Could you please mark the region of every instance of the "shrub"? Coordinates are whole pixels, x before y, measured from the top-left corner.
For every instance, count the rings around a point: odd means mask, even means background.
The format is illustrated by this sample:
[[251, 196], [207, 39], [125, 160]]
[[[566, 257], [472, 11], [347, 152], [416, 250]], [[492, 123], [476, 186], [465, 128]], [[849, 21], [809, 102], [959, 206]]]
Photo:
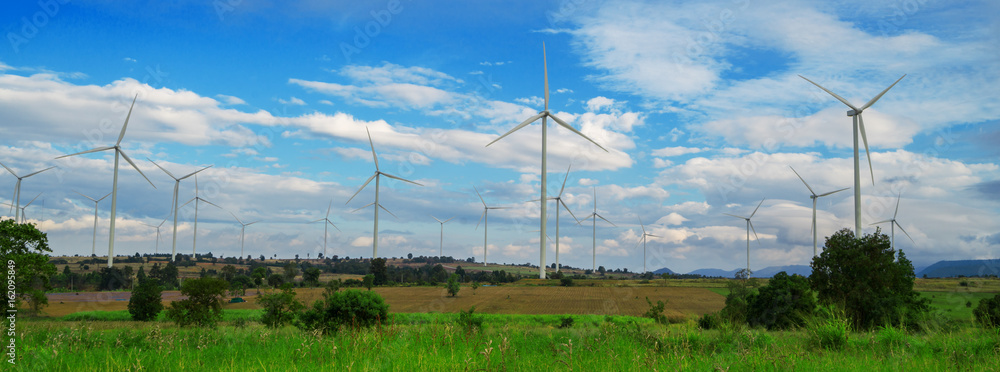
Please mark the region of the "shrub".
[[325, 334], [335, 333], [342, 325], [354, 328], [364, 328], [373, 326], [388, 319], [388, 306], [380, 295], [370, 291], [347, 290], [329, 294], [323, 299], [315, 302], [312, 307], [301, 315], [302, 327], [308, 330], [319, 330]]
[[702, 329], [708, 330], [717, 329], [721, 328], [723, 324], [722, 318], [716, 313], [707, 313], [698, 318], [698, 326]]
[[1000, 293], [992, 298], [987, 298], [980, 301], [978, 305], [974, 310], [973, 313], [977, 322], [985, 328], [1000, 328]]
[[560, 324], [557, 328], [563, 329], [572, 327], [574, 323], [574, 318], [571, 316], [565, 316], [560, 319]]
[[574, 285], [573, 279], [569, 277], [564, 277], [560, 279], [560, 284], [561, 286], [570, 287]]
[[877, 332], [876, 339], [879, 345], [887, 349], [901, 348], [909, 344], [909, 338], [907, 335], [905, 330], [900, 328], [889, 325], [884, 327]]
[[265, 325], [272, 328], [277, 328], [292, 322], [304, 307], [302, 303], [295, 298], [296, 293], [289, 282], [282, 286], [280, 293], [262, 294], [257, 299], [257, 303], [262, 307], [263, 311], [261, 322]]
[[181, 326], [193, 325], [201, 327], [212, 327], [222, 318], [222, 297], [230, 285], [222, 279], [210, 278], [201, 278], [199, 279], [189, 279], [184, 282], [181, 289], [181, 293], [189, 298], [182, 300], [174, 301], [168, 309], [167, 317]]
[[480, 315], [474, 315], [475, 307], [476, 306], [472, 306], [468, 311], [460, 311], [458, 320], [458, 324], [463, 327], [468, 331], [482, 328], [483, 321], [483, 317]]
[[342, 285], [342, 283], [340, 279], [331, 279], [327, 284], [325, 288], [324, 293], [325, 295], [329, 295], [335, 293], [339, 290]]
[[657, 323], [664, 324], [668, 324], [668, 319], [663, 313], [666, 303], [659, 299], [655, 305], [646, 296], [646, 300], [650, 307], [643, 316], [649, 318], [654, 319]]
[[750, 299], [755, 293], [755, 289], [758, 285], [758, 280], [754, 278], [747, 278], [744, 270], [740, 270], [740, 275], [744, 275], [742, 279], [731, 280], [726, 283], [729, 293], [726, 297], [725, 306], [718, 314], [722, 319], [731, 324], [742, 324], [746, 323], [749, 303]]
[[788, 275], [783, 271], [778, 273], [769, 281], [768, 285], [760, 288], [757, 294], [749, 296], [747, 306], [747, 323], [752, 326], [763, 326], [770, 330], [779, 329], [787, 329], [792, 327], [804, 325], [806, 319], [812, 316], [816, 307], [816, 302], [812, 292], [809, 287], [808, 279], [799, 275]]
[[161, 297], [162, 289], [157, 278], [149, 278], [140, 281], [138, 286], [133, 289], [131, 295], [128, 305], [128, 311], [134, 321], [144, 321], [155, 320], [160, 311], [163, 310], [163, 306]]
[[449, 278], [447, 282], [446, 288], [448, 293], [453, 297], [457, 295], [460, 289], [459, 280], [459, 274], [452, 274]]
[[809, 342], [811, 346], [825, 349], [836, 350], [842, 350], [847, 344], [847, 337], [850, 326], [850, 322], [842, 317], [837, 316], [824, 319], [815, 319], [809, 330]]
[[473, 291], [474, 296], [476, 291], [480, 286], [480, 283], [477, 281], [473, 281], [471, 285]]

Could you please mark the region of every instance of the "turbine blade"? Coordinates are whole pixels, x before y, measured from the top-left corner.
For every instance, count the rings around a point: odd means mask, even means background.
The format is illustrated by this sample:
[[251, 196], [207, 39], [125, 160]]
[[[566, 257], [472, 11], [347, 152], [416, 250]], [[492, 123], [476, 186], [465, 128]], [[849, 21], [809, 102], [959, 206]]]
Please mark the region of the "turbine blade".
[[816, 194], [813, 190], [803, 178], [795, 171], [793, 167], [789, 166], [798, 177], [805, 185], [809, 190], [814, 197]]
[[377, 206], [382, 209], [394, 217], [398, 219], [398, 216], [397, 216], [390, 211], [386, 208], [380, 204], [380, 205]]
[[748, 220], [748, 223], [750, 227], [754, 234], [755, 238], [759, 245], [762, 244], [759, 242], [759, 238], [757, 235], [751, 221]]
[[755, 214], [759, 208], [762, 204], [765, 199], [763, 197], [762, 200], [758, 205], [750, 216], [749, 218], [752, 218]]
[[553, 115], [549, 114], [548, 116], [554, 120], [560, 125], [564, 127], [581, 136], [594, 144], [598, 147], [607, 152], [609, 151], [592, 139], [588, 137], [581, 132], [570, 126], [565, 122]]
[[410, 183], [415, 185], [422, 186], [424, 186], [422, 184], [412, 181], [396, 176], [386, 173], [382, 172], [381, 174], [394, 179]]
[[598, 214], [594, 214], [598, 217], [607, 222], [613, 226], [617, 227], [617, 225], [616, 225], [602, 216]]
[[184, 176], [177, 180], [182, 180], [195, 175], [200, 172], [213, 167], [215, 165], [210, 165], [208, 166], [191, 173]]
[[571, 163], [568, 168], [561, 187], [558, 196], [559, 197], [561, 198], [562, 195], [567, 181], [568, 181], [568, 176], [570, 173], [571, 167]]
[[364, 209], [375, 204], [376, 203], [372, 202], [362, 207], [356, 209], [351, 212], [352, 213], [353, 213], [359, 210]]
[[434, 216], [432, 215], [428, 215], [430, 216], [438, 222], [443, 224], [443, 222], [439, 219], [438, 219]]
[[168, 171], [164, 168], [158, 164], [147, 157], [146, 159], [164, 172], [169, 176], [176, 181], [177, 180], [178, 180], [172, 173]]
[[557, 202], [562, 204], [562, 205], [566, 211], [570, 213], [573, 218], [578, 222], [580, 222], [579, 221], [566, 204], [562, 199], [557, 199]]
[[894, 220], [882, 220], [884, 221], [880, 221], [872, 223], [869, 225], [872, 226], [888, 222], [892, 222]]
[[839, 192], [849, 189], [850, 188], [844, 188], [840, 189], [822, 194], [817, 196], [817, 197], [821, 197], [833, 194]]
[[507, 136], [516, 131], [539, 119], [546, 115], [545, 111], [540, 113], [529, 118], [506, 133], [486, 145], [487, 147]]
[[142, 175], [144, 179], [146, 179], [149, 184], [155, 188], [153, 189], [157, 188], [155, 186], [144, 174], [136, 165], [127, 155], [124, 151], [119, 148], [117, 151], [119, 151], [122, 156], [134, 169]]
[[486, 215], [488, 209], [485, 209], [484, 207], [484, 212], [481, 216], [480, 220], [478, 221], [475, 229], [473, 230], [478, 230], [478, 227], [482, 222]]
[[131, 105], [129, 110], [125, 121], [119, 136], [116, 143], [116, 146], [120, 144], [126, 132], [126, 129], [129, 122], [131, 113], [134, 106], [134, 104], [137, 98], [137, 94], [136, 94]]
[[543, 43], [543, 56], [544, 78], [544, 110], [546, 111], [548, 110], [549, 94], [549, 89], [547, 69], [547, 59], [546, 55], [544, 41]]
[[226, 211], [229, 212], [241, 225], [245, 226], [247, 224], [245, 224], [231, 211]]
[[374, 162], [376, 166], [377, 171], [379, 170], [379, 166], [376, 153], [375, 153], [372, 139], [368, 128], [366, 125], [366, 131], [368, 134], [369, 139], [372, 153]]
[[19, 178], [21, 178], [21, 179], [30, 177], [34, 175], [38, 174], [56, 167], [57, 166], [51, 166], [53, 167], [46, 168], [29, 174]]
[[26, 208], [32, 204], [36, 199], [42, 195], [41, 191], [40, 193], [35, 196], [37, 197], [35, 197], [25, 205], [21, 208]]
[[863, 106], [861, 107], [859, 111], [862, 111], [874, 104], [877, 101], [887, 92], [893, 87], [903, 78], [907, 75], [905, 74], [904, 74], [891, 85], [876, 96]]
[[252, 225], [256, 223], [260, 222], [262, 221], [253, 221], [255, 222], [251, 222], [244, 225], [245, 226], [247, 226]]
[[736, 215], [725, 213], [722, 214], [726, 215], [742, 219], [746, 220], [747, 219], [749, 218], [745, 217], [744, 217]]
[[454, 218], [456, 217], [454, 216], [444, 221], [445, 224], [447, 222]]
[[218, 208], [225, 211], [225, 209], [211, 202], [204, 199], [199, 198], [199, 200], [206, 203], [216, 207], [217, 208]]
[[346, 202], [345, 201], [345, 205], [349, 203], [357, 195], [379, 174], [375, 173], [367, 180], [366, 181], [350, 199]]
[[900, 203], [901, 193], [897, 195], [897, 201], [895, 211], [893, 217], [893, 219], [894, 221], [898, 214], [899, 205]]
[[869, 163], [869, 167], [872, 179], [872, 184], [874, 187], [874, 178], [872, 165], [866, 133], [862, 115], [858, 112], [857, 116], [859, 123], [859, 128], [864, 144], [866, 153], [866, 157]]
[[314, 223], [326, 220], [324, 219], [318, 219], [313, 221], [307, 222], [310, 223]]
[[99, 199], [96, 200], [96, 202], [100, 202], [101, 201], [109, 196], [113, 195], [112, 194], [110, 191], [109, 193]]
[[96, 152], [110, 150], [108, 149], [112, 149], [116, 148], [112, 146], [108, 146], [106, 147], [102, 147], [71, 154], [61, 156], [54, 158], [57, 159], [73, 156]]
[[591, 218], [596, 218], [594, 214], [592, 214], [585, 217], [585, 218], [581, 220], [577, 220], [577, 225], [580, 225], [581, 223], [586, 221], [590, 219]]
[[336, 225], [331, 222], [332, 221], [327, 220], [326, 222], [330, 224], [331, 226], [335, 227], [335, 228], [338, 232], [342, 232]]
[[846, 100], [838, 95], [801, 75], [797, 75], [800, 77], [818, 87], [832, 96], [857, 112], [861, 111]]
[[899, 226], [901, 230], [911, 241], [911, 242], [915, 244], [915, 242], [908, 234], [903, 228], [897, 221], [893, 220], [893, 224], [894, 222], [898, 228]]
[[191, 202], [196, 200], [197, 198], [198, 197], [194, 198], [193, 198], [188, 201], [180, 206], [178, 209], [182, 208], [187, 205], [191, 203]]
[[72, 190], [75, 192], [80, 195], [85, 197], [86, 198], [91, 200], [92, 202], [93, 200], [96, 203], [98, 201], [90, 197], [75, 190]]
[[328, 210], [326, 214], [326, 218], [328, 218], [332, 207], [332, 200], [331, 200], [328, 205]]
[[17, 176], [15, 172], [1, 162], [0, 161], [0, 166], [2, 166], [4, 168], [13, 175], [18, 178], [21, 178]]
[[474, 189], [477, 195], [480, 199], [485, 208], [489, 208], [488, 207], [481, 195], [478, 191], [478, 190], [474, 185]]
[[639, 219], [641, 228], [643, 232], [643, 234], [646, 234], [646, 232], [644, 228], [643, 221], [642, 223], [641, 217], [637, 218]]

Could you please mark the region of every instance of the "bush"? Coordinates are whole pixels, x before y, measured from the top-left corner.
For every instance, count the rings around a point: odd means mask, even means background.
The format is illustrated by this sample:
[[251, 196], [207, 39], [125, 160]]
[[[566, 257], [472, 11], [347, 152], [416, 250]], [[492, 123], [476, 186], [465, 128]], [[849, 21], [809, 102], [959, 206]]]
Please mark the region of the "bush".
[[783, 271], [778, 273], [769, 281], [768, 285], [759, 289], [758, 293], [749, 296], [747, 306], [747, 322], [751, 327], [763, 326], [770, 330], [779, 329], [785, 329], [804, 325], [806, 320], [813, 315], [816, 307], [816, 302], [809, 285], [808, 279], [799, 275], [788, 275]]
[[564, 277], [560, 279], [560, 285], [562, 286], [569, 287], [574, 285], [573, 279], [569, 277]]
[[181, 326], [193, 325], [201, 327], [212, 327], [222, 318], [222, 297], [230, 285], [222, 279], [210, 278], [202, 278], [200, 279], [189, 279], [184, 282], [181, 289], [181, 295], [187, 295], [187, 299], [172, 302], [166, 316]]
[[472, 306], [468, 311], [460, 311], [458, 320], [458, 324], [463, 327], [468, 331], [482, 328], [483, 321], [483, 317], [480, 315], [474, 315], [475, 307], [476, 306]]
[[477, 281], [473, 281], [471, 285], [473, 291], [474, 296], [476, 291], [480, 286], [480, 283]]
[[456, 296], [459, 293], [460, 287], [458, 280], [459, 280], [459, 274], [452, 274], [449, 278], [446, 285], [447, 291], [452, 297]]
[[571, 316], [565, 316], [560, 319], [560, 324], [557, 328], [563, 329], [572, 327], [574, 323], [574, 318]]
[[132, 291], [128, 306], [128, 311], [134, 321], [146, 321], [155, 320], [159, 313], [163, 308], [161, 295], [162, 289], [157, 278], [147, 278], [139, 283]]
[[380, 295], [370, 291], [346, 290], [327, 295], [323, 300], [316, 301], [311, 309], [301, 315], [302, 327], [308, 330], [319, 330], [326, 334], [336, 333], [341, 326], [348, 326], [356, 329], [370, 327], [387, 320], [389, 307]]
[[[743, 276], [744, 279], [731, 280], [726, 283], [729, 293], [726, 297], [725, 306], [718, 314], [723, 320], [731, 324], [742, 324], [746, 323], [750, 298], [755, 295], [755, 289], [758, 285], [758, 280], [754, 278], [747, 278]], [[740, 270], [741, 274], [746, 270]]]
[[977, 322], [984, 328], [1000, 328], [1000, 293], [992, 298], [983, 299], [979, 302], [978, 306], [974, 309], [973, 313]]
[[666, 304], [664, 301], [658, 300], [655, 306], [646, 296], [646, 300], [650, 307], [643, 316], [649, 318], [654, 319], [657, 323], [664, 324], [668, 324], [668, 319], [663, 313]]
[[824, 319], [816, 319], [809, 330], [809, 343], [814, 347], [833, 350], [842, 350], [847, 344], [847, 337], [850, 324], [847, 319], [840, 317], [832, 317]]
[[698, 326], [702, 329], [708, 330], [717, 329], [721, 328], [723, 324], [722, 318], [716, 313], [707, 313], [698, 318]]
[[257, 303], [262, 307], [263, 311], [261, 322], [268, 327], [277, 328], [294, 321], [299, 312], [304, 308], [304, 305], [295, 298], [296, 293], [289, 282], [282, 286], [280, 293], [262, 294], [257, 299]]

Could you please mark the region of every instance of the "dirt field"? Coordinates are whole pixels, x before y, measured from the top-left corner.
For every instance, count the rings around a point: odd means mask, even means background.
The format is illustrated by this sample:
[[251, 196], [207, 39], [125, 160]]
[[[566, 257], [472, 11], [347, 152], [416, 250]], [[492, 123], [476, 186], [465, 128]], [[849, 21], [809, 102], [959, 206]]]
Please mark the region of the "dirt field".
[[[394, 287], [373, 289], [385, 298], [392, 312], [456, 312], [476, 306], [476, 312], [503, 314], [599, 314], [640, 316], [649, 308], [644, 298], [649, 297], [650, 301], [667, 300], [666, 315], [699, 315], [721, 309], [724, 305], [724, 297], [705, 288], [671, 287], [561, 287], [489, 286], [481, 287], [473, 293], [471, 287], [463, 286], [457, 297], [449, 297], [444, 287]], [[126, 310], [130, 293], [126, 292], [49, 293], [49, 305], [44, 311], [51, 316], [61, 316], [82, 311]], [[321, 288], [297, 289], [299, 299], [309, 304], [320, 298], [323, 292]], [[246, 303], [226, 304], [227, 309], [249, 309], [258, 308], [255, 302], [256, 290], [247, 290]], [[163, 296], [165, 303], [182, 298], [178, 291], [164, 291]]]

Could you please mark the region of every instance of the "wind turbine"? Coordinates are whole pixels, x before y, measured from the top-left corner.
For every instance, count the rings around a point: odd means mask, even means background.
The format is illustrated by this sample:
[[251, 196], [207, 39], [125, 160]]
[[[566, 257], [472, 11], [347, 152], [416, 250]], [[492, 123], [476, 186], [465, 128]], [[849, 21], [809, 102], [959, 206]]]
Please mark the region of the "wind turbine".
[[896, 208], [892, 218], [887, 220], [876, 222], [870, 225], [875, 225], [884, 223], [889, 222], [891, 229], [891, 246], [894, 250], [894, 227], [898, 226], [911, 241], [915, 244], [915, 242], [905, 231], [902, 226], [898, 223], [896, 219], [898, 212], [900, 198], [902, 194], [898, 194], [897, 199]]
[[[178, 193], [180, 181], [187, 178], [195, 175], [200, 172], [212, 167], [212, 165], [203, 168], [178, 178], [164, 168], [160, 166], [149, 158], [146, 159], [155, 165], [173, 179], [175, 180], [175, 184], [173, 194], [172, 207], [174, 212], [173, 227], [173, 236], [171, 261], [175, 261], [176, 257], [177, 226], [178, 204], [179, 200]], [[197, 187], [196, 192], [197, 194]]]
[[111, 195], [111, 193], [109, 193], [99, 199], [94, 199], [77, 191], [73, 191], [95, 203], [94, 212], [94, 229], [92, 247], [92, 256], [96, 255], [96, 237], [98, 217], [98, 206], [99, 202]]
[[[544, 93], [544, 110], [524, 121], [503, 135], [486, 145], [487, 147], [514, 132], [540, 119], [542, 120], [541, 171], [541, 195], [539, 200], [547, 200], [546, 193], [547, 171], [547, 118], [552, 118], [556, 123], [586, 139], [605, 151], [609, 151], [562, 120], [550, 113], [548, 109], [549, 96], [547, 66], [547, 61], [543, 42]], [[547, 207], [547, 203], [541, 203], [540, 220], [540, 254], [539, 277], [545, 280], [546, 244], [546, 230], [547, 216], [546, 211]]]
[[15, 222], [20, 219], [18, 214], [21, 210], [19, 202], [20, 198], [20, 187], [23, 180], [24, 179], [43, 172], [57, 167], [54, 166], [47, 168], [28, 174], [24, 176], [18, 176], [12, 169], [1, 163], [0, 165], [13, 175], [17, 180], [15, 184], [14, 193], [12, 200], [11, 208], [13, 209], [15, 214], [14, 219]]
[[436, 220], [436, 221], [440, 223], [441, 231], [440, 235], [441, 235], [440, 239], [439, 256], [439, 257], [443, 257], [443, 224], [447, 222], [454, 218], [454, 217], [449, 218], [443, 221], [442, 221], [432, 215], [430, 216]]
[[[646, 243], [647, 237], [660, 237], [647, 232], [646, 232], [640, 216], [639, 220], [641, 228], [643, 232], [642, 236], [643, 252], [644, 252], [643, 259], [643, 273], [646, 273]], [[637, 245], [638, 247], [638, 242]]]
[[42, 193], [40, 191], [40, 193], [25, 205], [21, 207], [20, 208], [20, 215], [21, 221], [19, 222], [23, 224], [27, 222], [27, 219], [25, 213], [26, 208], [32, 204]]
[[823, 194], [817, 195], [800, 175], [790, 166], [793, 171], [809, 190], [811, 194], [810, 197], [813, 203], [812, 212], [812, 220], [811, 231], [813, 236], [814, 244], [814, 257], [817, 256], [817, 245], [818, 247], [817, 238], [817, 217], [816, 213], [817, 207], [817, 202], [818, 198], [826, 196], [842, 191], [849, 189], [850, 188], [844, 188], [829, 192]]
[[375, 200], [374, 202], [357, 209], [358, 210], [374, 205], [374, 217], [373, 240], [373, 258], [378, 258], [378, 210], [381, 208], [392, 215], [395, 216], [379, 203], [380, 178], [383, 176], [421, 186], [422, 184], [412, 181], [380, 171], [370, 132], [366, 126], [374, 162], [377, 170], [345, 204], [347, 204], [374, 179], [376, 180]]
[[[242, 258], [244, 254], [244, 240], [245, 228], [250, 225], [254, 224], [261, 221], [257, 221], [245, 223], [237, 217], [234, 213], [230, 211], [230, 213], [241, 225], [241, 235], [240, 239], [241, 245], [241, 253], [240, 258]], [[325, 250], [324, 255], [325, 257]]]
[[555, 241], [556, 249], [555, 248], [556, 255], [555, 260], [557, 273], [560, 269], [559, 256], [560, 251], [559, 238], [559, 218], [560, 204], [575, 219], [579, 225], [580, 222], [571, 211], [562, 199], [562, 195], [570, 172], [571, 165], [567, 168], [567, 172], [561, 187], [559, 194], [555, 197], [550, 197], [549, 200], [555, 200], [557, 212], [556, 215], [556, 237]]
[[582, 220], [578, 221], [578, 224], [589, 219], [593, 218], [593, 261], [592, 265], [593, 265], [592, 271], [596, 273], [596, 225], [597, 217], [607, 222], [613, 226], [617, 227], [616, 225], [602, 216], [597, 213], [597, 208], [596, 187], [594, 187], [594, 212]]
[[329, 216], [332, 206], [332, 199], [328, 206], [328, 210], [324, 218], [309, 222], [312, 223], [318, 222], [325, 221], [324, 226], [324, 249], [323, 254], [325, 258], [327, 255], [327, 237], [328, 225], [332, 225], [339, 231], [340, 231], [338, 227], [329, 220]]
[[747, 226], [747, 274], [749, 277], [750, 271], [750, 266], [749, 262], [750, 252], [749, 248], [750, 244], [749, 235], [750, 231], [753, 230], [755, 238], [760, 245], [759, 239], [752, 224], [751, 219], [755, 214], [764, 200], [763, 198], [762, 200], [758, 205], [753, 212], [749, 217], [745, 217], [726, 213], [723, 213], [726, 215], [739, 218], [746, 220]]
[[195, 204], [195, 211], [194, 226], [193, 235], [192, 260], [196, 259], [196, 248], [197, 234], [198, 218], [199, 202], [204, 202], [222, 210], [226, 209], [219, 207], [219, 206], [204, 199], [199, 197], [197, 176], [195, 174], [196, 192], [196, 196], [180, 207], [182, 208], [193, 201]]
[[904, 74], [891, 85], [869, 101], [859, 109], [840, 96], [801, 75], [798, 76], [818, 87], [852, 109], [847, 111], [847, 116], [853, 117], [854, 173], [856, 237], [861, 237], [862, 224], [861, 219], [862, 210], [861, 203], [861, 189], [860, 174], [859, 151], [858, 137], [859, 131], [863, 140], [872, 179], [872, 183], [874, 186], [874, 178], [869, 150], [862, 114], [864, 110], [871, 106], [896, 84], [906, 75]]
[[167, 219], [165, 219], [159, 224], [154, 226], [154, 225], [143, 223], [142, 224], [146, 226], [151, 227], [156, 229], [156, 243], [155, 247], [154, 254], [158, 254], [158, 243], [160, 239], [160, 227], [165, 223]]
[[488, 266], [487, 265], [487, 259], [488, 247], [487, 243], [488, 229], [488, 211], [491, 209], [506, 209], [509, 207], [491, 207], [487, 205], [478, 190], [474, 185], [474, 189], [479, 197], [484, 206], [484, 212], [481, 217], [480, 221], [477, 224], [476, 229], [478, 229], [479, 223], [485, 221], [484, 226], [484, 267]]
[[117, 198], [117, 186], [119, 163], [119, 156], [123, 158], [145, 179], [155, 188], [155, 186], [141, 171], [122, 149], [120, 145], [125, 134], [130, 117], [137, 95], [131, 105], [119, 136], [114, 146], [109, 146], [96, 148], [77, 153], [60, 156], [55, 159], [57, 159], [89, 153], [111, 150], [115, 150], [115, 157], [113, 183], [112, 194], [112, 202], [110, 220], [109, 241], [108, 268], [112, 267], [114, 255], [114, 241]]

